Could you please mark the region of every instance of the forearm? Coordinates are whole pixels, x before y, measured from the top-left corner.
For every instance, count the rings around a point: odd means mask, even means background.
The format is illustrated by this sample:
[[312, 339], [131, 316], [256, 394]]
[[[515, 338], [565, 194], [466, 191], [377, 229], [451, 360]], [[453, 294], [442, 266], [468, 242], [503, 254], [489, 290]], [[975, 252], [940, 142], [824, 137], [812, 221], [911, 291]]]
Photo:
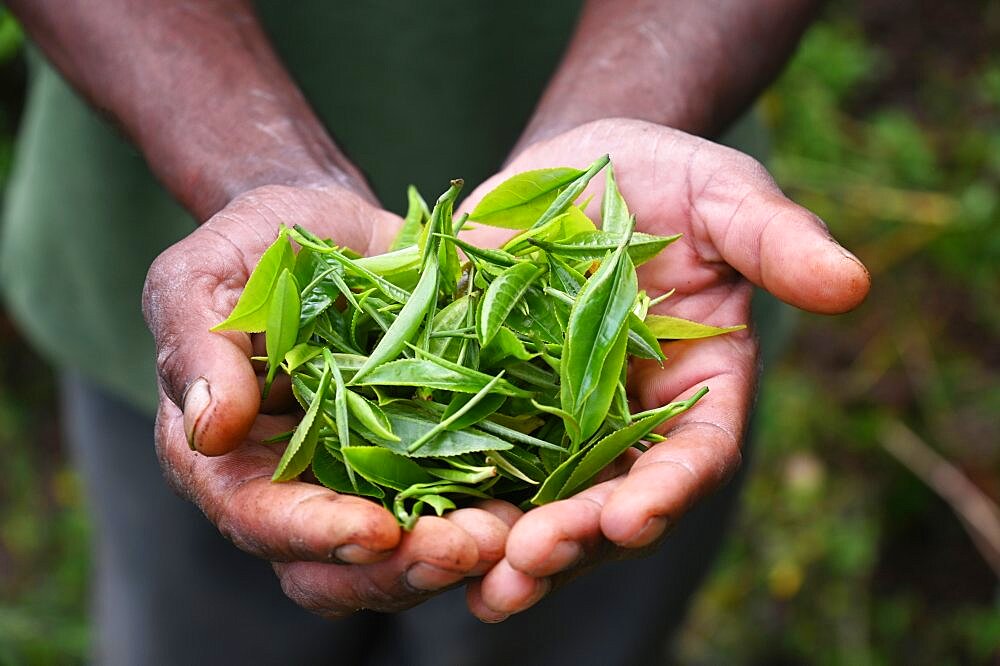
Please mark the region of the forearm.
[[275, 55], [247, 0], [200, 0], [194, 3], [169, 0], [14, 0], [7, 3], [56, 67], [93, 105], [113, 119], [144, 154], [156, 176], [201, 221], [242, 192], [264, 184], [322, 184], [336, 182], [370, 195], [361, 175], [338, 150]]
[[821, 3], [817, 0], [588, 0], [571, 44], [515, 150], [593, 120], [614, 117], [628, 117], [662, 124], [703, 136], [713, 136], [727, 127], [777, 74]]

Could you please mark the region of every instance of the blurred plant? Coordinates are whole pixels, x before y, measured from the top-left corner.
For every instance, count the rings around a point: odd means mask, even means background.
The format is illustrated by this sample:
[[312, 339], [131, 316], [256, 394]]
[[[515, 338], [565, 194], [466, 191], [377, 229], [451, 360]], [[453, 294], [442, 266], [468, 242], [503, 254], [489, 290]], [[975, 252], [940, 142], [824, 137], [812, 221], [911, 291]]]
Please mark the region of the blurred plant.
[[[907, 53], [876, 47], [863, 32], [857, 3], [832, 2], [827, 20], [812, 28], [785, 74], [760, 104], [774, 131], [773, 171], [787, 193], [822, 216], [837, 236], [872, 268], [875, 289], [860, 311], [836, 320], [802, 316], [799, 333], [784, 359], [764, 377], [751, 480], [738, 526], [679, 643], [683, 663], [935, 664], [992, 662], [1000, 658], [1000, 588], [989, 564], [1000, 484], [1000, 263], [1000, 60], [995, 54], [972, 62], [927, 61], [923, 89], [894, 98], [892, 76]], [[986, 531], [974, 545], [954, 511], [967, 512], [970, 500]], [[991, 44], [1000, 39], [997, 20], [975, 24]], [[916, 459], [934, 464], [920, 468], [941, 496], [898, 462], [918, 470]], [[914, 104], [924, 98], [946, 98], [948, 103]], [[938, 482], [942, 474], [950, 477], [950, 489]], [[966, 73], [958, 79], [947, 67]]]
[[[53, 380], [42, 361], [27, 349], [0, 310], [0, 458], [3, 462], [3, 481], [0, 485], [0, 664], [52, 664], [83, 663], [86, 654], [87, 624], [85, 617], [85, 590], [89, 566], [87, 550], [88, 529], [75, 478], [61, 455], [55, 414]], [[22, 33], [11, 15], [0, 9], [0, 184], [5, 182], [13, 152], [13, 138], [23, 99]]]

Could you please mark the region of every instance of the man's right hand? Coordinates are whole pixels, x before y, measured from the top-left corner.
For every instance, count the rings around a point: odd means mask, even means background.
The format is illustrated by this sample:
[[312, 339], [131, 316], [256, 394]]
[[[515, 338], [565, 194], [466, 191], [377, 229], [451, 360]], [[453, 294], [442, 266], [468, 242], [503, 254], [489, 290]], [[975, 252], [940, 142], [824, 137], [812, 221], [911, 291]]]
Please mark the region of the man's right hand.
[[444, 518], [424, 517], [411, 532], [403, 533], [390, 513], [375, 503], [304, 482], [271, 483], [270, 478], [281, 455], [282, 445], [266, 445], [261, 440], [294, 427], [295, 415], [261, 413], [259, 380], [251, 363], [252, 344], [249, 335], [236, 332], [212, 333], [209, 329], [229, 314], [261, 253], [274, 240], [280, 223], [301, 225], [364, 254], [383, 251], [398, 228], [400, 219], [340, 186], [305, 188], [266, 186], [241, 195], [185, 239], [165, 251], [152, 265], [145, 284], [143, 311], [156, 340], [160, 393], [156, 430], [157, 453], [168, 480], [179, 493], [199, 506], [220, 531], [242, 549], [272, 562], [287, 595], [298, 604], [323, 616], [340, 617], [363, 608], [387, 611], [407, 608], [469, 576], [481, 575], [502, 558], [508, 529], [520, 512], [502, 501], [452, 512]]

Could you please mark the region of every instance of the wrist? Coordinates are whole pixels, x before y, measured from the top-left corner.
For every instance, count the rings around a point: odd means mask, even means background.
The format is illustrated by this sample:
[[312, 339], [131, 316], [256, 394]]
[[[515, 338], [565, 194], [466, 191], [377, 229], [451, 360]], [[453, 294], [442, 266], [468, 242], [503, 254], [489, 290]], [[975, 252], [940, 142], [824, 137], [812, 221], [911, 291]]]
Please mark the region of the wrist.
[[265, 186], [284, 186], [314, 189], [334, 188], [349, 191], [373, 203], [375, 198], [362, 173], [338, 149], [317, 120], [310, 113], [305, 117], [273, 116], [265, 121], [251, 112], [234, 121], [223, 136], [203, 124], [176, 140], [177, 129], [185, 124], [173, 122], [148, 131], [149, 141], [140, 140], [145, 155], [167, 186], [198, 221], [204, 221], [241, 195]]

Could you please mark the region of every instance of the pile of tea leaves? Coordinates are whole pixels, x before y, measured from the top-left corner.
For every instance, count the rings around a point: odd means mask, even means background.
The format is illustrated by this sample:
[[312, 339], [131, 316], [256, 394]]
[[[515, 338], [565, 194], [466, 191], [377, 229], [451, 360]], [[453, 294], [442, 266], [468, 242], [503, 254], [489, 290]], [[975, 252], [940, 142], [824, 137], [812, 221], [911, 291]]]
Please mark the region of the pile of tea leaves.
[[[289, 441], [272, 478], [280, 483], [310, 471], [317, 481], [336, 491], [370, 497], [383, 503], [408, 530], [429, 509], [439, 514], [476, 498], [503, 498], [525, 507], [565, 498], [587, 487], [601, 470], [629, 448], [663, 440], [653, 430], [694, 405], [708, 391], [705, 387], [686, 400], [631, 414], [625, 384], [629, 356], [665, 362], [659, 341], [708, 337], [744, 327], [719, 328], [648, 312], [670, 293], [652, 299], [638, 287], [635, 266], [647, 262], [679, 237], [639, 233], [618, 188], [607, 155], [587, 169], [551, 168], [516, 174], [483, 198], [469, 216], [452, 216], [462, 182], [455, 180], [430, 211], [416, 190], [410, 187], [408, 215], [389, 253], [366, 257], [317, 237], [302, 227], [284, 228], [262, 256], [231, 315], [213, 329], [266, 333], [265, 397], [278, 372], [289, 374], [293, 393], [305, 412], [297, 428], [274, 441]], [[479, 248], [458, 237], [468, 222], [520, 231], [500, 248]], [[576, 202], [592, 178], [606, 169], [599, 230]]]

